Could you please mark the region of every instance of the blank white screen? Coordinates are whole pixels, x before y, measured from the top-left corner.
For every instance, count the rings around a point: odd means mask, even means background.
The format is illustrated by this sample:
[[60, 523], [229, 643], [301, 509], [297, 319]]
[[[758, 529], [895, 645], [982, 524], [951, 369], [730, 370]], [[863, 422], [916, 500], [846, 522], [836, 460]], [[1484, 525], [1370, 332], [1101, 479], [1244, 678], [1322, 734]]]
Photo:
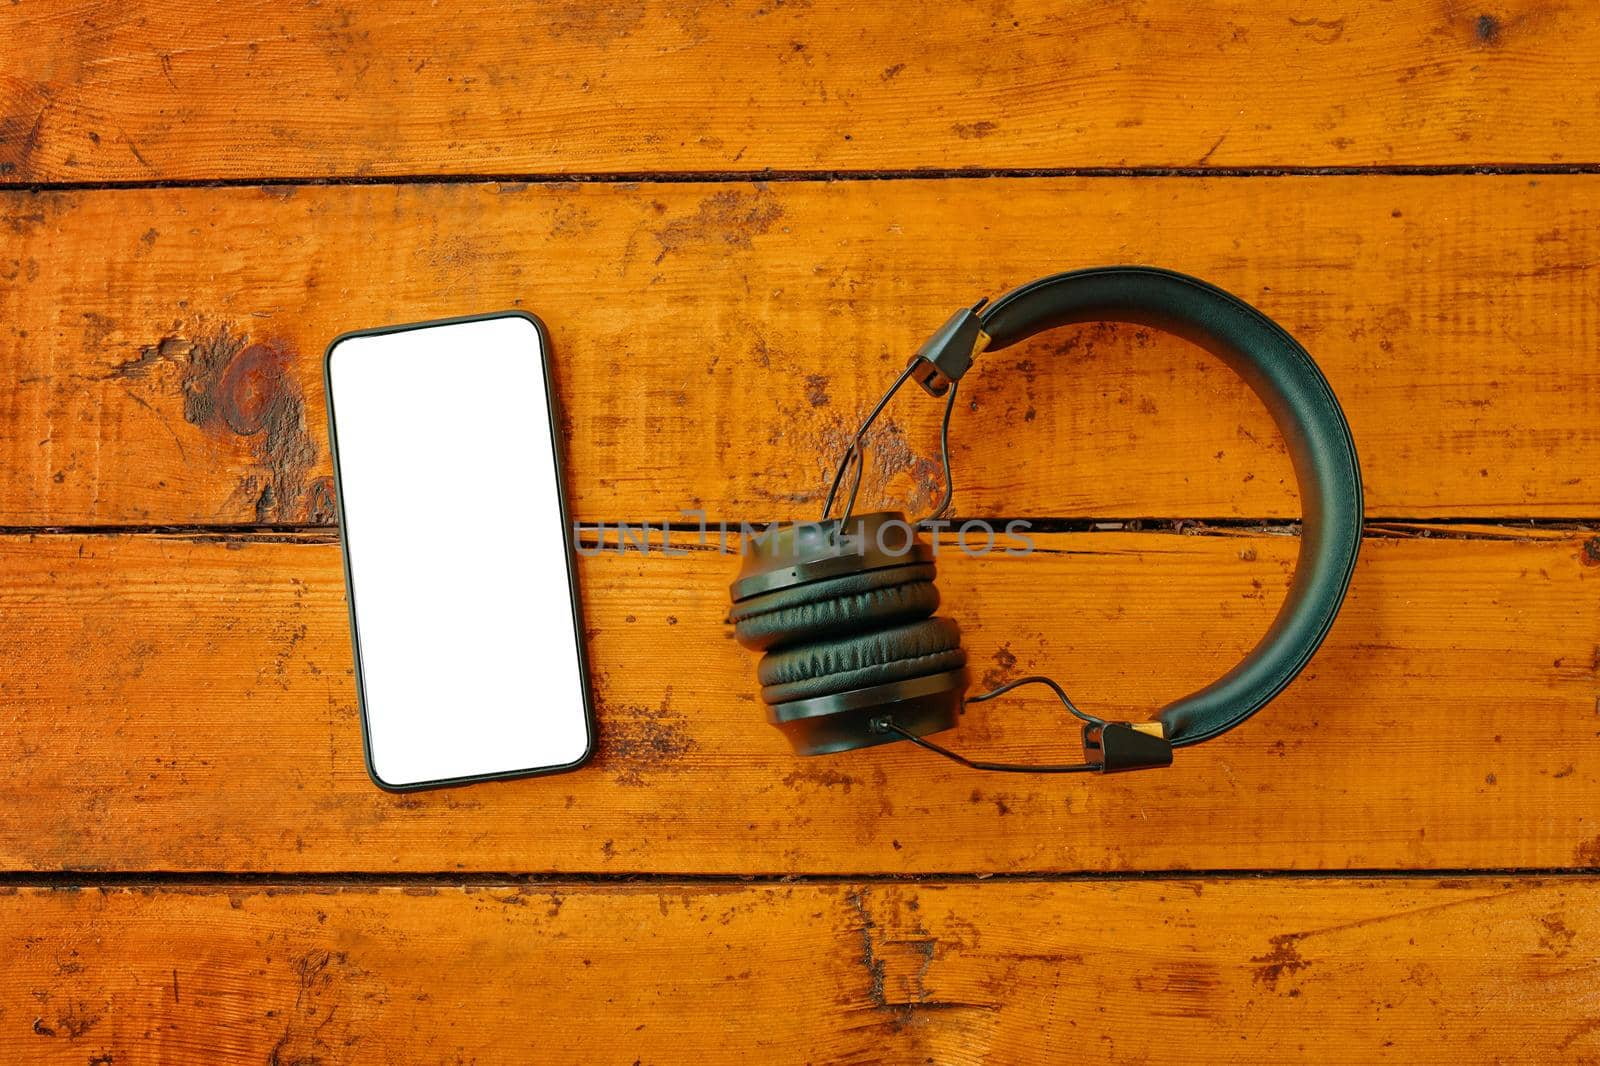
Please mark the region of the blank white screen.
[[345, 541], [363, 690], [363, 711], [372, 771], [381, 783], [394, 787], [568, 765], [585, 756], [590, 742], [539, 331], [526, 317], [510, 316], [342, 339], [330, 350], [328, 367]]

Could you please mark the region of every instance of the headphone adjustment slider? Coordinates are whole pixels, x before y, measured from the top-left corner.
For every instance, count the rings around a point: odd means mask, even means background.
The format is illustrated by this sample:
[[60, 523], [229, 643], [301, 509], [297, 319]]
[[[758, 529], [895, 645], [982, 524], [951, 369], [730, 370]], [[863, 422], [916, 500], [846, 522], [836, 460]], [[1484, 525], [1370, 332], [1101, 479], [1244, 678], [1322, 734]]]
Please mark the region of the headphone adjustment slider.
[[1170, 766], [1173, 760], [1173, 746], [1162, 734], [1160, 723], [1107, 722], [1085, 724], [1083, 732], [1085, 760], [1103, 774]]
[[915, 367], [911, 375], [929, 396], [943, 397], [955, 381], [959, 380], [972, 365], [974, 358], [986, 348], [990, 340], [977, 313], [986, 301], [980, 301], [977, 305], [959, 310], [922, 345], [909, 362]]

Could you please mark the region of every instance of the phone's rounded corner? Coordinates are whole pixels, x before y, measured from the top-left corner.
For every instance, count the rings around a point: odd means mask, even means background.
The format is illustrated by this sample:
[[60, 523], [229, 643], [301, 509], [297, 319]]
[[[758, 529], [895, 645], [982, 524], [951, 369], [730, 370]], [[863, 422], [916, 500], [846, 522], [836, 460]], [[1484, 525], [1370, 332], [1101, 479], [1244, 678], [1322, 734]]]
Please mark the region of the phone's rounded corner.
[[598, 744], [592, 716], [588, 723], [588, 728], [584, 748], [574, 760], [556, 767], [549, 768], [549, 773], [561, 773], [574, 771], [584, 768], [593, 761], [597, 753]]
[[333, 357], [337, 349], [347, 341], [366, 335], [370, 335], [373, 330], [348, 330], [337, 335], [329, 342], [324, 350], [322, 358], [322, 367], [325, 383], [330, 379], [332, 370]]
[[485, 317], [511, 317], [524, 319], [534, 326], [541, 336], [547, 335], [547, 327], [543, 320], [536, 314], [521, 308], [511, 308]]
[[[369, 778], [376, 787], [385, 792], [394, 795], [401, 795], [427, 788], [426, 784], [397, 784], [388, 781], [381, 776], [373, 760], [370, 749], [364, 745], [364, 764]], [[365, 724], [362, 729], [365, 733]]]
[[[489, 317], [502, 317], [523, 319], [533, 327], [538, 344], [540, 358], [545, 361], [547, 366], [551, 349], [550, 335], [546, 323], [535, 313], [519, 308], [513, 308]], [[549, 391], [547, 376], [547, 392]]]
[[[437, 782], [418, 782], [396, 783], [386, 780], [378, 770], [374, 756], [365, 703], [365, 694], [358, 691], [362, 732], [362, 749], [363, 763], [368, 776], [372, 783], [383, 792], [393, 795], [404, 795], [437, 787]], [[357, 666], [359, 678], [359, 657]]]
[[576, 756], [569, 761], [542, 766], [530, 772], [525, 776], [540, 776], [560, 774], [579, 770], [590, 764], [598, 754], [598, 741], [596, 721], [591, 703], [586, 699], [584, 703], [584, 735], [583, 746]]

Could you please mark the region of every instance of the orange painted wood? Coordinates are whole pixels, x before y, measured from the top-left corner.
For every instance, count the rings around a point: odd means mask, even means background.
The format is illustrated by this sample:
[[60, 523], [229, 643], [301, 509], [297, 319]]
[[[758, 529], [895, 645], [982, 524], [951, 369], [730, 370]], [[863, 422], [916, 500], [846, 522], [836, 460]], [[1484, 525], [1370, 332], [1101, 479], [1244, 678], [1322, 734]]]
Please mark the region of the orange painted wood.
[[[675, 519], [685, 507], [730, 520], [812, 516], [844, 439], [913, 349], [955, 306], [1056, 270], [1112, 262], [1153, 262], [1200, 275], [1259, 304], [1310, 346], [1347, 409], [1363, 461], [1371, 516], [1594, 517], [1600, 459], [1599, 177], [1543, 177], [951, 180], [894, 182], [135, 190], [0, 196], [0, 344], [12, 382], [0, 394], [0, 525], [329, 523], [332, 513], [320, 355], [335, 334], [353, 328], [520, 306], [545, 316], [553, 335], [573, 509], [583, 521]], [[1138, 330], [1090, 326], [986, 357], [966, 386], [953, 433], [959, 515], [1295, 516], [1289, 466], [1267, 413], [1228, 369], [1184, 342]], [[889, 410], [866, 496], [923, 508], [937, 493], [936, 405], [912, 391]], [[447, 485], [416, 485], [417, 520], [443, 522], [472, 511]]]
[[[1597, 192], [1600, 22], [1545, 0], [1332, 6], [1265, 2], [861, 6], [826, 0], [196, 5], [28, 0], [0, 18], [0, 527], [125, 527], [138, 533], [0, 534], [0, 1062], [896, 1062], [1597, 1061], [1595, 878], [1117, 880], [1142, 871], [1600, 869], [1600, 614]], [[1368, 512], [1374, 524], [1348, 607], [1312, 668], [1267, 712], [1161, 773], [1108, 779], [999, 778], [953, 768], [905, 745], [810, 761], [792, 757], [755, 702], [754, 664], [721, 625], [732, 557], [598, 554], [580, 565], [602, 738], [596, 763], [574, 775], [407, 796], [379, 792], [362, 770], [320, 372], [322, 347], [344, 329], [511, 306], [541, 313], [552, 327], [573, 507], [580, 520], [810, 517], [845, 436], [912, 348], [957, 305], [1053, 270], [1135, 260], [1195, 272], [1259, 304], [1309, 345], [1346, 405], [1365, 464]], [[1085, 328], [985, 359], [954, 426], [959, 514], [1292, 519], [1299, 507], [1272, 423], [1236, 379], [1193, 348], [1137, 329]], [[1049, 534], [1028, 560], [944, 558], [941, 585], [984, 685], [1040, 670], [1109, 716], [1138, 716], [1222, 672], [1263, 632], [1286, 586], [1294, 539], [1199, 525], [1200, 533]], [[1077, 756], [1060, 708], [1033, 697], [975, 708], [947, 740], [972, 754], [1017, 759]], [[867, 496], [922, 507], [937, 495], [934, 404], [901, 402], [885, 421]], [[415, 485], [415, 514], [455, 550], [516, 552], [516, 531], [477, 529], [449, 484]], [[1357, 176], [987, 178], [983, 172], [1328, 167], [1381, 171]], [[91, 887], [128, 872], [291, 874], [254, 883]], [[672, 182], [341, 184], [353, 179], [632, 175]], [[269, 187], [26, 191], [25, 186], [183, 182], [284, 180]], [[676, 178], [783, 176], [926, 174], [926, 180], [677, 182]], [[1566, 174], [1400, 176], [1405, 168], [1566, 167]], [[827, 875], [822, 883], [731, 883], [695, 875]], [[257, 526], [255, 533], [157, 534], [167, 526]], [[519, 873], [603, 876], [530, 885]]]
[[532, 6], [506, 0], [289, 5], [263, 0], [214, 5], [54, 1], [6, 6], [0, 23], [0, 180], [12, 182], [526, 173], [1088, 167], [1358, 166], [1600, 162], [1593, 69], [1600, 27], [1583, 6], [1523, 0], [1415, 5], [1236, 0], [1107, 4], [1015, 0], [997, 5], [739, 0], [734, 3], [559, 0]]
[[1592, 1062], [1600, 1051], [1593, 1011], [1593, 964], [1600, 947], [1600, 894], [1594, 879], [1520, 879], [1074, 883], [568, 886], [451, 888], [22, 890], [0, 896], [0, 1057], [30, 1064], [154, 1061], [585, 1063], [602, 1062], [1056, 1063], [1340, 1062]]
[[[906, 744], [810, 760], [794, 757], [755, 699], [754, 662], [722, 625], [735, 560], [708, 549], [677, 556], [606, 553], [583, 559], [580, 572], [601, 739], [597, 761], [571, 775], [404, 796], [381, 793], [364, 775], [338, 548], [330, 539], [66, 535], [0, 538], [0, 696], [7, 717], [0, 748], [0, 866], [11, 870], [490, 871], [825, 874], [1191, 869], [1431, 869], [1600, 866], [1599, 621], [1594, 605], [1600, 537], [1499, 529], [1499, 539], [1370, 538], [1347, 605], [1319, 657], [1273, 706], [1223, 739], [1183, 752], [1172, 770], [1105, 778], [996, 776], [960, 769]], [[946, 613], [962, 623], [977, 685], [1034, 672], [1055, 675], [1088, 710], [1136, 718], [1223, 673], [1264, 630], [1283, 593], [1296, 542], [1290, 537], [1105, 533], [1040, 535], [1032, 557], [971, 559], [947, 547], [940, 568]], [[1076, 759], [1078, 735], [1059, 708], [1038, 697], [974, 707], [948, 741], [965, 752], [1007, 759]], [[514, 535], [458, 530], [464, 551], [516, 551]]]

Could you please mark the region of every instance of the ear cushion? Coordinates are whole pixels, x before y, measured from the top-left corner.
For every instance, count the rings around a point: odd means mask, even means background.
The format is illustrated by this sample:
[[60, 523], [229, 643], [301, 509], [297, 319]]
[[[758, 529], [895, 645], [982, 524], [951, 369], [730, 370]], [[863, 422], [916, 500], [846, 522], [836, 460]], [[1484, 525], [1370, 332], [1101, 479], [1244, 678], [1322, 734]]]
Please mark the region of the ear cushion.
[[966, 654], [960, 646], [960, 628], [952, 619], [930, 618], [899, 626], [769, 653], [759, 662], [758, 671], [764, 703], [774, 704], [835, 694], [858, 688], [958, 669], [966, 664]]
[[738, 643], [753, 650], [809, 644], [931, 616], [939, 604], [939, 595], [934, 583], [935, 565], [926, 563], [867, 571], [764, 594], [736, 604], [730, 613]]

